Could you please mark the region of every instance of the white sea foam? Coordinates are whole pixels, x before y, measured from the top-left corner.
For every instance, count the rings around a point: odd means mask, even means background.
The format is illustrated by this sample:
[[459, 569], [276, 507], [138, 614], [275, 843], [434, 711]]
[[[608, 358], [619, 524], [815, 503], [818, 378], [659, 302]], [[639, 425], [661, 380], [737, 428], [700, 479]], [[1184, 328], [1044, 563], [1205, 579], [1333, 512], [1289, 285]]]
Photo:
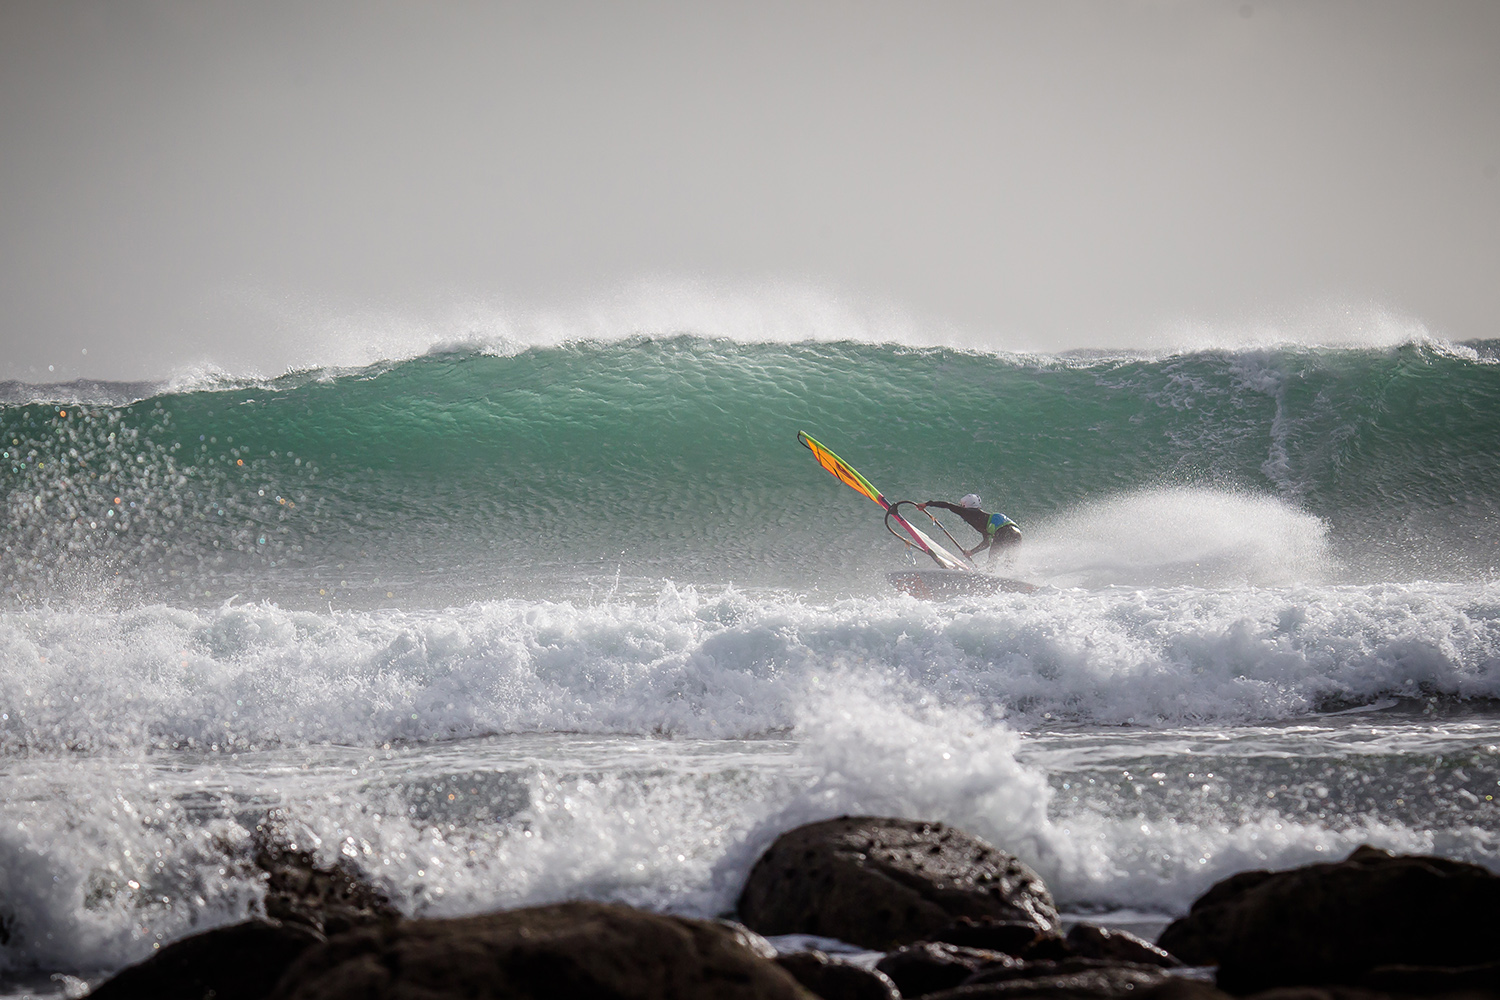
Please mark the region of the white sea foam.
[[710, 597], [666, 584], [655, 603], [485, 602], [438, 612], [297, 612], [266, 605], [226, 605], [208, 612], [153, 605], [117, 613], [41, 610], [0, 615], [0, 745], [13, 749], [272, 746], [328, 742], [356, 745], [517, 732], [665, 733], [718, 738], [757, 735], [797, 725], [796, 706], [821, 682], [869, 675], [890, 686], [890, 697], [1051, 715], [1094, 723], [1158, 720], [1287, 718], [1325, 705], [1421, 692], [1500, 698], [1500, 584], [1403, 585], [1057, 590], [939, 606], [903, 598], [847, 600], [830, 605], [731, 590]]
[[[279, 752], [230, 761], [227, 756], [55, 761], [11, 769], [12, 828], [0, 832], [0, 881], [13, 939], [0, 953], [0, 969], [105, 970], [146, 955], [162, 941], [251, 914], [260, 889], [243, 862], [246, 828], [267, 804], [292, 814], [294, 841], [330, 862], [340, 855], [362, 866], [406, 912], [442, 916], [584, 896], [707, 916], [731, 910], [752, 862], [777, 834], [800, 823], [851, 813], [916, 817], [952, 823], [1018, 854], [1042, 874], [1064, 907], [1180, 913], [1214, 881], [1246, 868], [1281, 867], [1341, 857], [1359, 843], [1466, 858], [1500, 868], [1500, 840], [1482, 824], [1419, 828], [1370, 814], [1324, 819], [1267, 803], [1236, 819], [1208, 806], [1154, 819], [1130, 806], [1059, 809], [1041, 766], [1021, 760], [1026, 738], [978, 709], [906, 702], [882, 682], [865, 680], [814, 685], [796, 711], [792, 739], [746, 744], [636, 738], [601, 742], [566, 736], [549, 743], [470, 742], [386, 752], [331, 748], [306, 754]], [[448, 802], [500, 777], [512, 783], [509, 793], [468, 806]], [[191, 814], [217, 802], [247, 806], [240, 819]]]
[[1400, 852], [1444, 855], [1500, 869], [1500, 839], [1481, 827], [1438, 831], [1359, 816], [1337, 824], [1269, 810], [1251, 820], [1233, 823], [1216, 822], [1212, 815], [1153, 821], [1136, 816], [1089, 813], [1058, 821], [1050, 828], [1052, 852], [1037, 865], [1046, 880], [1069, 905], [1104, 909], [1122, 907], [1179, 915], [1211, 885], [1233, 873], [1255, 869], [1277, 869], [1341, 859], [1362, 843]]
[[0, 829], [0, 918], [5, 920], [10, 941], [0, 949], [0, 974], [37, 969], [89, 974], [141, 960], [166, 941], [200, 929], [245, 918], [264, 891], [231, 864], [224, 847], [245, 840], [245, 831], [225, 823], [196, 824], [183, 821], [180, 809], [158, 790], [149, 768], [138, 765], [106, 766], [84, 762], [52, 762], [42, 767], [11, 766], [5, 780], [6, 821]]
[[[271, 804], [287, 809], [325, 860], [344, 855], [365, 867], [409, 913], [457, 913], [581, 896], [712, 915], [731, 908], [750, 863], [775, 835], [799, 823], [845, 813], [893, 814], [952, 822], [1019, 854], [1041, 872], [1065, 905], [1181, 912], [1206, 885], [1237, 870], [1339, 856], [1361, 841], [1500, 864], [1500, 846], [1480, 813], [1419, 828], [1366, 801], [1342, 815], [1306, 812], [1269, 798], [1228, 811], [1219, 799], [1185, 793], [1159, 818], [1143, 805], [1059, 801], [1048, 770], [1094, 765], [1028, 753], [1030, 725], [1212, 721], [1211, 736], [1233, 753], [1235, 723], [1292, 718], [1324, 704], [1416, 693], [1500, 697], [1500, 591], [1495, 584], [1343, 587], [1060, 589], [938, 606], [900, 598], [827, 602], [730, 590], [707, 596], [665, 584], [655, 601], [601, 603], [485, 602], [441, 611], [309, 613], [256, 605], [194, 611], [150, 605], [121, 612], [40, 610], [0, 616], [0, 738], [7, 753], [5, 829], [0, 829], [0, 895], [15, 935], [0, 955], [4, 968], [88, 972], [142, 957], [158, 942], [251, 913], [260, 888], [242, 862], [246, 829]], [[1119, 739], [1115, 754], [1171, 755], [1171, 749], [1136, 750]]]

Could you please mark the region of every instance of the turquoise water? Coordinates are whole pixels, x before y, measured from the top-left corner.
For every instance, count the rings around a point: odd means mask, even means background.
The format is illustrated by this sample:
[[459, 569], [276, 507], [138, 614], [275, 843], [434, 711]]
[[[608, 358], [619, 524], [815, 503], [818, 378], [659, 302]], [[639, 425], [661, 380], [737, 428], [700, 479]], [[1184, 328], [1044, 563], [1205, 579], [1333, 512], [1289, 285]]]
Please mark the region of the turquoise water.
[[[444, 588], [471, 582], [489, 594], [528, 594], [542, 576], [576, 584], [598, 573], [763, 585], [856, 587], [886, 554], [879, 519], [809, 463], [794, 434], [807, 428], [893, 497], [925, 499], [976, 492], [1027, 528], [1131, 491], [1187, 487], [1274, 501], [1324, 524], [1337, 579], [1488, 578], [1500, 564], [1500, 377], [1493, 343], [1454, 348], [1418, 342], [1380, 350], [1291, 348], [1193, 353], [1163, 357], [1035, 358], [860, 344], [768, 345], [681, 337], [528, 349], [509, 356], [447, 353], [353, 371], [308, 373], [251, 385], [219, 384], [174, 393], [121, 385], [118, 404], [53, 402], [12, 402], [0, 408], [5, 453], [4, 597], [31, 602], [78, 578], [119, 580], [184, 600], [233, 592], [294, 599], [320, 588], [415, 594], [414, 581], [440, 577]], [[40, 391], [12, 386], [12, 398]]]
[[[320, 853], [354, 859], [410, 914], [449, 914], [581, 896], [709, 915], [728, 910], [757, 851], [794, 824], [854, 811], [949, 820], [1019, 854], [1043, 874], [1064, 908], [1157, 927], [1225, 875], [1342, 855], [1361, 842], [1465, 858], [1500, 869], [1500, 366], [1495, 343], [1038, 357], [858, 343], [759, 344], [686, 336], [432, 354], [355, 370], [302, 372], [267, 381], [0, 387], [0, 923], [0, 994], [97, 978], [177, 937], [254, 913], [263, 890], [245, 862], [247, 831], [267, 807], [283, 807]], [[895, 499], [980, 495], [1019, 522], [1026, 540], [1000, 569], [1040, 589], [936, 604], [894, 594], [883, 575], [915, 562], [883, 529], [879, 509], [825, 474], [795, 441], [799, 428], [815, 434]]]

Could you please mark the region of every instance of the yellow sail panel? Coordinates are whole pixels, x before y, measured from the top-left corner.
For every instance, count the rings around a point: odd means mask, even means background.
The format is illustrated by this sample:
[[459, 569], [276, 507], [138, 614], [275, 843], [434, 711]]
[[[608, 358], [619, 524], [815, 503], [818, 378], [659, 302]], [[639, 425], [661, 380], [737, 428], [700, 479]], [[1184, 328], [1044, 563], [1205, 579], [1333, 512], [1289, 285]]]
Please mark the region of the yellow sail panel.
[[[939, 545], [899, 514], [897, 508], [912, 501], [902, 501], [893, 507], [873, 485], [847, 463], [805, 432], [798, 431], [798, 441], [810, 450], [823, 468], [850, 487], [875, 502], [886, 511], [886, 526], [899, 539], [909, 545], [913, 545], [928, 555], [943, 569], [965, 571], [972, 569]], [[906, 534], [905, 538], [889, 524], [893, 519]]]
[[813, 452], [814, 456], [822, 467], [848, 486], [885, 508], [889, 505], [879, 491], [851, 466], [805, 432], [798, 431], [798, 441]]

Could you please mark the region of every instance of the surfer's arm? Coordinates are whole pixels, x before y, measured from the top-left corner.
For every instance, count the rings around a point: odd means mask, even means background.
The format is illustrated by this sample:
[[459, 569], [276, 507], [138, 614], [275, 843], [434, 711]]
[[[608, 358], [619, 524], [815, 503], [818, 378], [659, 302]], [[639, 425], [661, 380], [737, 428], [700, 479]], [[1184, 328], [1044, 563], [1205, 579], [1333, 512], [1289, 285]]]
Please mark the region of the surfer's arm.
[[972, 529], [976, 531], [983, 537], [988, 537], [986, 526], [988, 519], [988, 515], [977, 508], [965, 507], [942, 501], [928, 501], [925, 505], [918, 505], [923, 509], [929, 506], [935, 506], [955, 513]]

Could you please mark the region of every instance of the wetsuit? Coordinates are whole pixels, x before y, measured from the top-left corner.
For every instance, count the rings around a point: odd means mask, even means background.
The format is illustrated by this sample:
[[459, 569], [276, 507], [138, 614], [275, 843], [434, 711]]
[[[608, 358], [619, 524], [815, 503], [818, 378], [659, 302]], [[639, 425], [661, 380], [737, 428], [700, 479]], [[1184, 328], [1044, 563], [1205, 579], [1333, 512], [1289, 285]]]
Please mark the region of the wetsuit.
[[1018, 544], [1021, 540], [1021, 534], [1017, 525], [1004, 514], [986, 512], [976, 507], [968, 507], [940, 501], [928, 501], [924, 507], [936, 506], [955, 513], [984, 537], [972, 550], [964, 550], [969, 558], [988, 547], [990, 553], [986, 564], [993, 564], [1002, 549]]

